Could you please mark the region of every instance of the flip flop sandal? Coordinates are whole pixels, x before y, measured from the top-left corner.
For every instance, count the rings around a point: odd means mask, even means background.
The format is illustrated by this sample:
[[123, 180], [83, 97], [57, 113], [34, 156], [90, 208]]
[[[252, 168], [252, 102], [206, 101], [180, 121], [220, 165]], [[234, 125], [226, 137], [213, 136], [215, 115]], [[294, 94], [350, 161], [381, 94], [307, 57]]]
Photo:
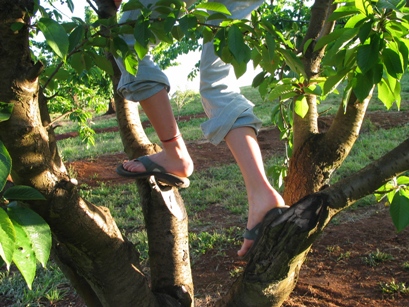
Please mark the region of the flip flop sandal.
[[133, 160], [142, 163], [146, 170], [145, 172], [132, 172], [125, 170], [122, 164], [118, 166], [116, 170], [119, 175], [126, 177], [134, 178], [138, 179], [147, 178], [154, 175], [156, 179], [161, 183], [179, 188], [186, 188], [190, 185], [190, 181], [187, 177], [182, 177], [169, 173], [161, 166], [154, 162], [147, 156], [143, 156]]
[[250, 248], [245, 255], [244, 254], [241, 258], [245, 260], [249, 260], [253, 255], [263, 231], [266, 225], [265, 224], [266, 218], [268, 217], [270, 221], [274, 220], [284, 213], [289, 207], [277, 207], [268, 211], [264, 217], [262, 222], [258, 223], [256, 226], [251, 229], [246, 228], [246, 229], [243, 235], [243, 238], [254, 241], [253, 245]]

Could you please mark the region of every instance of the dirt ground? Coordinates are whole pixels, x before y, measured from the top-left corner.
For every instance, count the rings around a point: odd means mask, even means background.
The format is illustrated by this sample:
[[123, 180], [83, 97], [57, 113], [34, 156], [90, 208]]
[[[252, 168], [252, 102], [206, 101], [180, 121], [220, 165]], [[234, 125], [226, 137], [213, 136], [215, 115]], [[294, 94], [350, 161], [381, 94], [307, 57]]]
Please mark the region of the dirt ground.
[[[340, 213], [336, 220], [327, 227], [323, 235], [315, 242], [306, 262], [302, 267], [298, 283], [290, 298], [283, 305], [289, 307], [303, 307], [368, 306], [391, 307], [409, 306], [409, 293], [405, 294], [403, 285], [409, 286], [409, 229], [397, 234], [394, 228], [387, 208], [380, 203], [373, 206]], [[213, 301], [225, 292], [234, 279], [229, 273], [237, 268], [245, 266], [244, 262], [236, 257], [236, 247], [232, 247], [224, 256], [208, 253], [197, 262], [193, 268], [195, 287], [197, 297], [196, 306], [211, 306]], [[104, 182], [108, 184], [116, 184], [133, 181], [119, 176], [113, 171], [118, 163], [127, 157], [123, 154], [105, 155], [92, 160], [77, 161], [70, 163], [77, 173], [80, 184], [86, 183], [91, 186]], [[194, 160], [196, 172], [210, 167], [235, 162], [224, 143], [216, 148], [207, 142], [189, 142], [188, 147]], [[409, 112], [370, 113], [362, 129], [388, 128], [409, 123]], [[283, 152], [284, 148], [278, 137], [278, 131], [274, 129], [261, 130], [259, 141], [264, 157]], [[245, 227], [238, 220], [228, 219], [228, 211], [216, 205], [202, 214], [216, 225]], [[332, 118], [325, 118], [320, 121], [320, 127], [324, 129], [329, 126]], [[80, 300], [71, 297], [71, 305], [67, 300], [65, 306], [81, 306]], [[400, 284], [401, 291], [391, 291]], [[382, 290], [392, 290], [387, 294]], [[70, 137], [61, 135], [60, 138]]]

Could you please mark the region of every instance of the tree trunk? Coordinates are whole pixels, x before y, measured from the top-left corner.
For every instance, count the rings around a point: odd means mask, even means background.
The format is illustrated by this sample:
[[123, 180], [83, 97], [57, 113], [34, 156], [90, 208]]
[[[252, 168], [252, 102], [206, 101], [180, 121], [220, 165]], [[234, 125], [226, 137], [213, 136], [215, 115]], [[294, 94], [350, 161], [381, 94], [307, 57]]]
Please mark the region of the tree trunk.
[[148, 281], [139, 268], [139, 259], [135, 247], [122, 236], [114, 221], [106, 208], [94, 206], [80, 197], [74, 180], [68, 176], [64, 165], [57, 154], [54, 133], [50, 126], [44, 127], [40, 111], [38, 82], [34, 72], [38, 71], [38, 65], [33, 65], [28, 47], [28, 26], [17, 32], [11, 31], [10, 26], [16, 22], [24, 22], [28, 25], [30, 8], [31, 1], [12, 1], [0, 0], [0, 67], [4, 73], [0, 85], [0, 101], [14, 104], [13, 113], [8, 121], [0, 123], [0, 139], [9, 151], [13, 161], [12, 178], [16, 184], [23, 184], [35, 187], [46, 197], [46, 201], [33, 203], [32, 207], [49, 223], [54, 237], [54, 253], [64, 272], [73, 282], [79, 292], [89, 306], [180, 306], [179, 302], [169, 296], [160, 294], [154, 295], [150, 289]]
[[111, 98], [108, 104], [108, 109], [106, 113], [103, 115], [106, 115], [115, 114], [116, 110], [115, 109], [115, 99], [113, 98]]
[[226, 296], [216, 306], [230, 306], [279, 307], [290, 294], [295, 286], [297, 281], [300, 269], [314, 241], [322, 232], [332, 218], [338, 213], [352, 204], [357, 200], [372, 193], [381, 185], [409, 169], [409, 138], [399, 146], [383, 157], [372, 163], [359, 172], [319, 192], [307, 196], [295, 204], [276, 220], [268, 220], [255, 255], [250, 261], [245, 269], [244, 274], [238, 278]]
[[[149, 180], [136, 180], [139, 193], [148, 236], [149, 255], [152, 289], [153, 293], [162, 293], [176, 299], [177, 303], [187, 307], [194, 305], [194, 294], [193, 279], [191, 273], [188, 234], [188, 219], [182, 198], [177, 188], [161, 187], [152, 176]], [[140, 156], [152, 154], [161, 150], [159, 146], [150, 142], [143, 129], [140, 119], [137, 105], [133, 102], [125, 100], [115, 91], [115, 106], [119, 128], [124, 150], [130, 159], [136, 158]], [[113, 86], [116, 90], [120, 77], [120, 72], [111, 54], [106, 54], [114, 69]], [[111, 12], [105, 12], [103, 7], [109, 7], [110, 0], [97, 1], [99, 17], [110, 16]], [[170, 300], [168, 304], [174, 304]], [[161, 302], [164, 306], [166, 302]]]

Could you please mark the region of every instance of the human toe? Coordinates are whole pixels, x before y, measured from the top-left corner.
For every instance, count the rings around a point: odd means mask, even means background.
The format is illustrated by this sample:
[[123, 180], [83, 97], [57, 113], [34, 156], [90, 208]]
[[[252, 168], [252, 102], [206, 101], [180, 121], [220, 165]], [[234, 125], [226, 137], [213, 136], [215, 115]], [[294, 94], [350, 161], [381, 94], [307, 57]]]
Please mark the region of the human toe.
[[250, 240], [244, 239], [244, 241], [242, 245], [240, 250], [237, 253], [237, 254], [239, 257], [243, 257], [250, 249], [254, 242], [254, 240]]

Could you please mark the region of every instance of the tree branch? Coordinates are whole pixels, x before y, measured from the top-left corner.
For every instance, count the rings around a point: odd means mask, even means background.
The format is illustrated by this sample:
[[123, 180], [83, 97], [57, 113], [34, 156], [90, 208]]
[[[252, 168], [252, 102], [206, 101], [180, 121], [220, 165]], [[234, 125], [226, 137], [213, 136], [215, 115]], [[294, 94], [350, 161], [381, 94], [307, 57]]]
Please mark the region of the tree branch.
[[354, 202], [363, 197], [373, 193], [381, 186], [393, 178], [408, 170], [409, 170], [409, 138], [385, 155], [351, 176], [339, 181], [330, 187], [324, 190], [329, 198], [329, 203], [331, 208], [339, 211], [353, 204]]

